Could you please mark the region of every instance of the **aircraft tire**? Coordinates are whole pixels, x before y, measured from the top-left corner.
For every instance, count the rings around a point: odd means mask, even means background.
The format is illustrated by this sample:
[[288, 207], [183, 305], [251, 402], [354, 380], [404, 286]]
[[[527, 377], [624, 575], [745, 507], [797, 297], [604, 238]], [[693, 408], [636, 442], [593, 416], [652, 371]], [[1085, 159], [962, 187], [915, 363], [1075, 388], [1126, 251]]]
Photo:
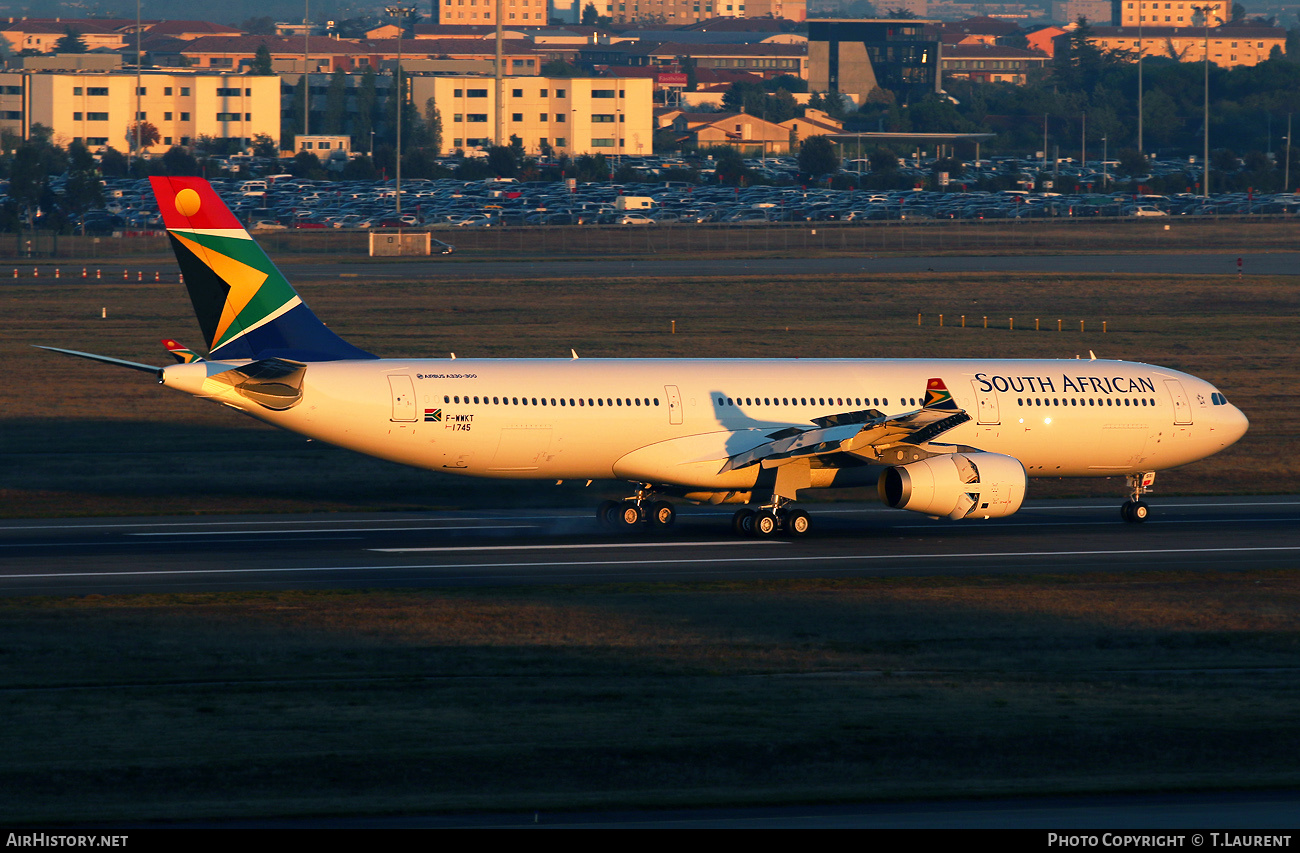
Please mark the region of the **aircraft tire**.
[[752, 529], [754, 535], [758, 537], [764, 538], [772, 536], [776, 534], [780, 528], [780, 523], [775, 513], [769, 510], [763, 510], [756, 514], [753, 520]]
[[1121, 506], [1120, 511], [1121, 518], [1127, 523], [1133, 523], [1135, 520], [1133, 516], [1133, 508], [1134, 502], [1130, 500], [1126, 502]]
[[1149, 505], [1142, 501], [1138, 501], [1133, 504], [1130, 512], [1132, 521], [1136, 523], [1142, 523], [1146, 521], [1150, 513], [1150, 509]]
[[792, 510], [786, 516], [785, 520], [787, 533], [793, 537], [801, 537], [807, 534], [811, 525], [811, 521], [809, 515], [805, 512], [801, 510]]
[[625, 503], [620, 508], [616, 516], [616, 526], [620, 529], [628, 530], [634, 527], [643, 521], [643, 516], [639, 507], [631, 503]]
[[751, 535], [753, 532], [753, 525], [755, 514], [752, 510], [746, 509], [740, 509], [733, 516], [732, 523], [733, 531], [738, 535]]
[[596, 511], [596, 518], [601, 527], [612, 528], [616, 526], [617, 514], [621, 506], [618, 501], [606, 500], [599, 504]]
[[674, 524], [676, 515], [674, 507], [671, 503], [664, 501], [656, 501], [651, 506], [650, 517], [651, 525], [656, 528], [666, 529]]

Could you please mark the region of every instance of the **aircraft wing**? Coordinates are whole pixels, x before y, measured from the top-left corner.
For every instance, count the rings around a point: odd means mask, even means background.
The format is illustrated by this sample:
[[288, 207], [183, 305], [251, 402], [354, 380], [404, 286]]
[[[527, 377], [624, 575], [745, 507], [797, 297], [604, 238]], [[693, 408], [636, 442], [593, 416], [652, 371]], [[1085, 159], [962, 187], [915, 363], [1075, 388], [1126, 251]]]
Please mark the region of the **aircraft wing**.
[[883, 449], [899, 444], [921, 445], [970, 420], [970, 415], [958, 407], [940, 378], [928, 381], [925, 404], [922, 408], [894, 416], [888, 416], [876, 409], [847, 412], [816, 419], [810, 429], [794, 427], [771, 434], [767, 442], [728, 458], [721, 469], [720, 474], [759, 463], [769, 467], [788, 459], [846, 454], [868, 459], [878, 458]]

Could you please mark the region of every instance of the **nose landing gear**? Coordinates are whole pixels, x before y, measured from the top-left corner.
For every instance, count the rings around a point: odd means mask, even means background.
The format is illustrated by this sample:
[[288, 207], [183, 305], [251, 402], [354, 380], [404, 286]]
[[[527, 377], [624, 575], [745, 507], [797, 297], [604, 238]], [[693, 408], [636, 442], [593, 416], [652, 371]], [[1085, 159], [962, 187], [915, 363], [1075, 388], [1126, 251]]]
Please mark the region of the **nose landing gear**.
[[1155, 472], [1131, 474], [1126, 476], [1132, 497], [1123, 504], [1120, 509], [1121, 518], [1128, 523], [1141, 523], [1146, 521], [1150, 513], [1150, 506], [1141, 499], [1143, 495], [1150, 491], [1155, 479]]

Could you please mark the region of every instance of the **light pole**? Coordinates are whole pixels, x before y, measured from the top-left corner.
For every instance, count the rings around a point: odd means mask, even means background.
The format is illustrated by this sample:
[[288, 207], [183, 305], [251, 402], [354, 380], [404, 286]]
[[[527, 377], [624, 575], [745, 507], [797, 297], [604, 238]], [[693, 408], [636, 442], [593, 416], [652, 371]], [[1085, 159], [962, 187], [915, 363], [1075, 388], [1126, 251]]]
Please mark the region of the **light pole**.
[[134, 138], [135, 146], [135, 154], [137, 158], [142, 157], [141, 146], [141, 122], [140, 115], [141, 97], [140, 93], [141, 83], [141, 64], [142, 60], [140, 47], [141, 39], [141, 7], [140, 0], [136, 1], [136, 27], [135, 31], [136, 41], [136, 56], [135, 127]]
[[1137, 100], [1138, 116], [1138, 134], [1137, 138], [1139, 153], [1144, 153], [1143, 134], [1144, 117], [1143, 106], [1143, 65], [1142, 60], [1144, 52], [1143, 37], [1143, 24], [1142, 3], [1139, 4], [1138, 39], [1138, 54], [1137, 58], [1138, 70], [1138, 96]]
[[1291, 125], [1292, 114], [1288, 112], [1288, 120], [1285, 153], [1285, 157], [1286, 161], [1284, 169], [1284, 190], [1290, 192], [1289, 170], [1290, 160], [1291, 134], [1292, 136]]
[[303, 84], [305, 89], [304, 120], [303, 133], [304, 137], [310, 134], [309, 126], [311, 94], [310, 90], [309, 47], [310, 23], [309, 10], [309, 0], [304, 0], [304, 67]]
[[1104, 134], [1102, 138], [1103, 144], [1103, 159], [1102, 163], [1103, 167], [1103, 189], [1108, 188], [1108, 166], [1107, 162], [1108, 158], [1108, 137]]
[[1203, 179], [1202, 183], [1203, 197], [1208, 200], [1210, 167], [1209, 158], [1209, 66], [1210, 62], [1209, 51], [1209, 40], [1210, 18], [1213, 17], [1221, 23], [1222, 19], [1212, 13], [1214, 6], [1207, 4], [1203, 6], [1191, 6], [1192, 10], [1202, 17], [1204, 28], [1204, 139], [1203, 162]]
[[405, 22], [414, 12], [414, 7], [393, 5], [386, 7], [386, 12], [389, 16], [397, 18], [399, 29], [397, 37], [397, 63], [395, 73], [396, 95], [396, 158], [395, 181], [396, 213], [399, 222], [402, 214], [401, 203], [401, 171], [402, 149], [402, 130], [405, 95], [402, 83], [401, 54], [401, 38]]

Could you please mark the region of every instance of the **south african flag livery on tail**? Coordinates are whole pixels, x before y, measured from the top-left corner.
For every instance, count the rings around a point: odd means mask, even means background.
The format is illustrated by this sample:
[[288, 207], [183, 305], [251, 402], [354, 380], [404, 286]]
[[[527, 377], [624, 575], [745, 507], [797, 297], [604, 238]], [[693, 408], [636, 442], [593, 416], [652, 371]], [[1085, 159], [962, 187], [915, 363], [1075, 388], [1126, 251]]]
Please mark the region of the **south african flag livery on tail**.
[[183, 177], [154, 177], [150, 180], [212, 360], [285, 358], [303, 362], [377, 358], [341, 339], [321, 323], [204, 179]]

